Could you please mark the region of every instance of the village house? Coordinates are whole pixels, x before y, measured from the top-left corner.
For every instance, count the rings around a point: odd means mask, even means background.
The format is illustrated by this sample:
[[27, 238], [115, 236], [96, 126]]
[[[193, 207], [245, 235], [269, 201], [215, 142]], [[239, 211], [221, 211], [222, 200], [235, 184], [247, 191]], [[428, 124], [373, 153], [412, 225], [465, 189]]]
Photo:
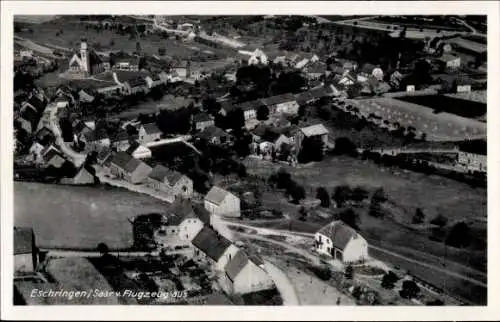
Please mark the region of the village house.
[[308, 65], [309, 64], [313, 64], [319, 62], [319, 58], [316, 54], [312, 53], [302, 54], [296, 61], [295, 68], [300, 69], [301, 69]]
[[82, 185], [93, 184], [95, 181], [94, 175], [92, 174], [92, 170], [90, 170], [84, 166], [82, 166], [78, 169], [77, 169], [76, 173], [73, 177], [69, 178], [62, 178], [60, 183], [63, 184], [78, 185]]
[[94, 101], [95, 97], [94, 91], [90, 89], [86, 88], [87, 89], [81, 89], [78, 93], [78, 98], [79, 102], [90, 103], [91, 103]]
[[257, 110], [260, 105], [262, 105], [260, 100], [256, 100], [252, 101], [244, 102], [238, 105], [237, 108], [241, 108], [244, 114], [244, 117], [245, 121], [249, 121], [254, 120], [257, 118]]
[[149, 89], [151, 89], [164, 84], [167, 82], [163, 80], [162, 79], [159, 74], [154, 73], [154, 74], [146, 76], [145, 79]]
[[315, 102], [325, 97], [329, 96], [329, 95], [327, 91], [324, 87], [321, 87], [307, 91], [302, 92], [296, 95], [296, 100], [299, 105], [300, 106], [310, 104]]
[[295, 142], [297, 151], [301, 150], [303, 138], [309, 138], [314, 137], [319, 139], [325, 144], [325, 149], [328, 144], [328, 136], [329, 132], [323, 124], [317, 124], [301, 128], [296, 132]]
[[271, 115], [280, 114], [282, 113], [287, 114], [292, 114], [294, 115], [298, 113], [299, 106], [294, 95], [290, 93], [286, 93], [288, 94], [284, 94], [262, 99], [262, 101], [269, 109]]
[[109, 148], [104, 147], [98, 152], [96, 160], [98, 165], [102, 165], [101, 166], [112, 156], [112, 150]]
[[191, 179], [185, 175], [177, 171], [169, 169], [161, 165], [158, 165], [153, 168], [147, 179], [147, 184], [151, 187], [158, 190], [165, 192], [173, 196], [179, 196], [185, 198], [190, 198], [193, 193], [193, 183]]
[[125, 152], [129, 154], [133, 157], [137, 159], [148, 159], [152, 157], [152, 151], [148, 148], [142, 145], [138, 142], [136, 141], [132, 141], [128, 147], [125, 151]]
[[306, 76], [309, 80], [317, 80], [319, 79], [327, 73], [327, 65], [324, 63], [320, 62], [316, 62], [311, 64], [306, 67], [305, 68], [304, 72]]
[[191, 62], [189, 61], [182, 61], [175, 65], [176, 66], [172, 67], [172, 71], [174, 75], [181, 78], [181, 79], [185, 79], [189, 77], [190, 74], [191, 76]]
[[249, 56], [248, 61], [248, 65], [255, 65], [262, 64], [267, 65], [268, 63], [268, 57], [262, 50], [257, 48], [253, 51], [239, 50], [238, 52], [241, 54]]
[[240, 208], [240, 199], [236, 196], [228, 191], [214, 185], [204, 198], [204, 206], [211, 214], [218, 215], [234, 217], [241, 217]]
[[263, 267], [258, 266], [243, 250], [239, 250], [226, 265], [223, 275], [219, 282], [224, 291], [229, 294], [243, 294], [261, 291], [275, 287], [274, 286], [274, 282]]
[[122, 71], [139, 71], [139, 58], [137, 57], [126, 55], [121, 56], [123, 57], [117, 57], [112, 67], [113, 70]]
[[320, 229], [315, 235], [315, 248], [318, 253], [326, 255], [340, 261], [345, 264], [356, 263], [361, 263], [369, 259], [368, 252], [368, 242], [352, 228], [341, 221], [333, 221], [333, 222]]
[[86, 131], [78, 138], [81, 142], [85, 143], [85, 151], [97, 151], [104, 147], [111, 147], [111, 142], [109, 136], [103, 128], [99, 130]]
[[144, 124], [140, 126], [139, 131], [139, 142], [143, 143], [143, 144], [151, 142], [160, 140], [162, 135], [162, 132], [155, 123], [147, 123], [149, 124]]
[[130, 146], [130, 143], [134, 140], [138, 138], [136, 135], [136, 137], [130, 136], [125, 130], [121, 130], [116, 133], [116, 134], [113, 139], [111, 144], [112, 148], [116, 149], [118, 152], [127, 150]]
[[105, 71], [105, 67], [101, 58], [93, 49], [89, 50], [86, 42], [81, 42], [80, 49], [79, 53], [75, 53], [72, 57], [69, 62], [69, 68], [68, 72], [72, 74], [78, 75], [81, 77], [86, 77], [104, 72]]
[[20, 113], [19, 117], [15, 118], [15, 120], [19, 123], [21, 128], [25, 130], [28, 134], [30, 134], [36, 130], [40, 119], [40, 117], [39, 113], [30, 108], [26, 108], [23, 112]]
[[32, 228], [22, 227], [14, 227], [14, 240], [13, 244], [14, 258], [14, 277], [20, 277], [24, 275], [32, 275], [36, 271], [38, 263], [38, 254], [36, 244], [35, 236], [34, 232]]
[[200, 112], [201, 113], [194, 114], [192, 117], [193, 126], [196, 131], [202, 131], [209, 127], [214, 126], [214, 119], [206, 113]]
[[149, 92], [149, 88], [148, 84], [144, 78], [140, 76], [136, 77], [128, 80], [129, 81], [124, 82], [125, 86], [125, 91], [130, 95], [140, 94], [139, 93], [145, 94]]
[[447, 69], [455, 69], [459, 68], [461, 64], [461, 60], [460, 57], [454, 56], [450, 54], [444, 54], [438, 58], [437, 62], [443, 67]]
[[47, 105], [45, 101], [40, 99], [37, 95], [31, 95], [28, 100], [22, 103], [20, 110], [22, 114], [26, 109], [31, 108], [34, 112], [38, 113], [42, 113], [45, 109], [46, 105]]
[[[176, 197], [171, 207], [167, 212], [168, 218], [172, 224], [176, 224], [178, 228], [178, 234], [181, 240], [183, 240], [191, 242], [205, 226], [209, 224], [209, 213], [204, 208], [197, 205], [193, 205], [190, 200], [182, 198]], [[172, 220], [171, 218], [176, 218]]]
[[66, 161], [66, 160], [60, 151], [53, 147], [54, 146], [48, 146], [43, 152], [42, 150], [42, 155], [44, 163], [48, 166], [51, 166], [55, 168], [61, 168]]
[[472, 81], [470, 78], [466, 77], [459, 77], [456, 81], [455, 83], [456, 87], [454, 90], [458, 93], [463, 92], [471, 92], [472, 88]]
[[195, 248], [195, 259], [206, 262], [212, 265], [213, 269], [219, 272], [223, 272], [228, 262], [235, 256], [239, 249], [226, 238], [214, 230], [205, 226], [204, 226], [200, 232], [196, 235], [192, 241], [192, 243]]
[[353, 76], [353, 73], [351, 72], [346, 72], [340, 79], [338, 82], [338, 84], [348, 87], [354, 85], [357, 81], [357, 76]]
[[149, 165], [139, 160], [134, 158], [130, 155], [125, 152], [118, 152], [111, 157], [109, 168], [111, 174], [119, 178], [122, 178], [131, 183], [136, 184], [141, 183], [145, 181], [152, 169]]
[[203, 140], [208, 143], [216, 145], [223, 145], [231, 143], [232, 139], [230, 135], [227, 132], [220, 128], [215, 126], [211, 126], [206, 128], [201, 132], [196, 134], [196, 138], [199, 140]]
[[46, 148], [43, 145], [38, 142], [34, 142], [30, 148], [29, 150], [30, 160], [31, 160], [37, 164], [40, 164], [44, 162], [42, 155], [42, 151]]

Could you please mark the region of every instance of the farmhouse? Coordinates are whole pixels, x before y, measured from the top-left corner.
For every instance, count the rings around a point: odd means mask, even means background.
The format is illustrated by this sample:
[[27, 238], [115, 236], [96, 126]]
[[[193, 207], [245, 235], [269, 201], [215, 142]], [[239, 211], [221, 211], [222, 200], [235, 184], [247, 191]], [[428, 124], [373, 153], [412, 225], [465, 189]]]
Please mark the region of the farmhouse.
[[269, 109], [271, 114], [278, 114], [282, 113], [289, 114], [297, 114], [299, 106], [294, 95], [290, 93], [274, 96], [267, 98], [261, 100]]
[[116, 58], [112, 67], [113, 70], [124, 71], [139, 71], [139, 58], [137, 57], [131, 56], [124, 54], [121, 56]]
[[344, 263], [355, 263], [362, 262], [368, 259], [368, 245], [365, 239], [352, 228], [348, 226], [342, 221], [333, 221], [333, 222], [320, 229], [315, 235], [315, 248], [318, 253], [330, 256]]
[[147, 124], [143, 124], [139, 129], [139, 142], [143, 143], [147, 143], [160, 140], [162, 135], [162, 131], [159, 129], [155, 123], [149, 123]]
[[321, 78], [321, 76], [325, 75], [327, 71], [327, 65], [324, 63], [318, 61], [309, 65], [305, 68], [305, 74], [309, 80], [317, 80]]
[[137, 159], [147, 159], [152, 157], [152, 153], [150, 149], [142, 145], [136, 141], [133, 141], [125, 151], [133, 157]]
[[204, 204], [205, 208], [212, 214], [216, 215], [220, 215], [234, 217], [240, 217], [240, 199], [233, 194], [219, 187], [215, 186], [214, 185], [204, 198]]
[[28, 108], [32, 109], [34, 112], [38, 113], [42, 113], [46, 107], [46, 103], [42, 100], [36, 95], [31, 95], [31, 97], [26, 101], [22, 103], [21, 108], [21, 113], [25, 111]]
[[99, 150], [103, 147], [111, 147], [111, 142], [107, 132], [103, 129], [100, 130], [93, 130], [89, 132], [85, 132], [84, 134], [80, 136], [79, 140], [85, 143], [85, 151], [95, 151]]
[[36, 130], [38, 124], [40, 119], [40, 117], [39, 113], [30, 108], [26, 108], [23, 112], [21, 112], [19, 117], [16, 119], [19, 123], [21, 128], [23, 129], [29, 134]]
[[208, 114], [204, 113], [198, 113], [192, 116], [194, 129], [198, 131], [202, 131], [209, 127], [214, 126], [214, 121]]
[[147, 179], [147, 182], [149, 186], [153, 188], [170, 194], [173, 196], [180, 196], [186, 198], [190, 198], [193, 193], [193, 184], [192, 180], [188, 177], [177, 171], [169, 169], [161, 165], [158, 165], [153, 168]]
[[302, 92], [296, 95], [296, 99], [298, 104], [301, 105], [306, 105], [317, 101], [324, 97], [330, 96], [329, 95], [324, 87], [320, 87], [318, 88], [307, 91]]
[[268, 63], [268, 58], [266, 54], [261, 50], [259, 49], [255, 49], [253, 52], [239, 51], [241, 53], [247, 54], [247, 52], [250, 56], [248, 59], [248, 65], [252, 65], [261, 64], [267, 65]]
[[69, 72], [73, 74], [77, 74], [81, 76], [88, 76], [97, 74], [101, 73], [105, 71], [105, 67], [103, 62], [100, 56], [93, 50], [89, 50], [86, 42], [81, 42], [80, 48], [80, 52], [73, 55], [69, 62]]
[[124, 151], [129, 148], [130, 144], [134, 138], [134, 137], [129, 135], [125, 130], [121, 130], [117, 132], [112, 141], [112, 147], [116, 149], [116, 151], [121, 152], [119, 151]]
[[231, 142], [231, 136], [221, 128], [215, 126], [211, 126], [207, 128], [206, 128], [201, 132], [197, 134], [196, 133], [196, 138], [199, 139], [203, 140], [208, 143], [218, 145], [223, 145]]
[[229, 294], [243, 294], [260, 291], [272, 288], [274, 287], [274, 282], [263, 268], [254, 263], [244, 251], [240, 250], [230, 259], [225, 268], [223, 277], [221, 278], [220, 283], [225, 292]]
[[450, 54], [446, 54], [446, 53], [439, 58], [438, 59], [438, 63], [445, 67], [446, 68], [451, 69], [455, 69], [459, 68], [461, 64], [461, 60], [460, 57], [454, 56]]
[[51, 149], [49, 148], [46, 152], [42, 152], [44, 162], [49, 166], [51, 166], [57, 168], [61, 168], [66, 161], [63, 155], [56, 149], [55, 148]]
[[325, 147], [328, 145], [328, 136], [329, 132], [323, 124], [317, 124], [306, 127], [300, 128], [297, 132], [295, 138], [295, 143], [298, 152], [302, 145], [302, 141], [306, 138], [310, 138], [312, 137], [320, 139], [324, 143]]
[[145, 93], [149, 92], [149, 87], [147, 82], [143, 77], [139, 76], [136, 77], [131, 79], [125, 82], [125, 87], [127, 92], [132, 95], [134, 94]]
[[213, 265], [214, 269], [220, 272], [224, 271], [224, 269], [229, 261], [235, 256], [239, 249], [223, 236], [214, 230], [205, 226], [204, 226], [200, 232], [196, 235], [192, 241], [192, 243], [195, 248], [195, 258], [199, 260], [208, 262], [209, 264]]
[[14, 242], [13, 246], [14, 252], [14, 276], [20, 276], [34, 273], [37, 267], [37, 259], [38, 257], [34, 231], [32, 228], [22, 227], [14, 227]]
[[167, 82], [165, 81], [163, 81], [159, 74], [152, 74], [151, 76], [149, 75], [145, 77], [145, 80], [149, 88], [150, 89], [154, 88], [163, 84]]
[[94, 181], [94, 177], [90, 171], [85, 166], [81, 166], [77, 171], [74, 177], [70, 178], [65, 178], [61, 179], [61, 183], [63, 184], [80, 185], [93, 184], [95, 180]]
[[110, 172], [118, 178], [122, 178], [134, 184], [140, 183], [144, 181], [152, 170], [150, 166], [141, 161], [134, 158], [130, 155], [125, 152], [118, 152], [111, 157], [110, 164]]

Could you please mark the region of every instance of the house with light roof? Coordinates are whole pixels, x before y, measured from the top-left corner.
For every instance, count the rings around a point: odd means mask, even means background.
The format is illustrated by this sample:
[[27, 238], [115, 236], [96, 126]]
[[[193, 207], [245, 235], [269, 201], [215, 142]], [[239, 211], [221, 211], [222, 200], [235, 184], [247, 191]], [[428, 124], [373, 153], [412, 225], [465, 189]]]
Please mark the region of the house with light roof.
[[328, 145], [328, 137], [329, 131], [322, 123], [317, 124], [301, 128], [296, 132], [295, 138], [295, 142], [297, 151], [301, 150], [303, 140], [306, 138], [315, 138], [319, 139], [323, 142], [325, 147]]
[[216, 186], [214, 186], [207, 194], [204, 199], [204, 206], [210, 213], [214, 215], [218, 215], [234, 217], [241, 217], [240, 206], [240, 199], [236, 196], [228, 191]]
[[319, 254], [323, 254], [331, 257], [336, 260], [338, 260], [345, 264], [365, 262], [369, 258], [368, 253], [368, 243], [358, 232], [343, 222], [339, 220], [338, 221], [334, 221], [320, 229], [315, 235], [314, 240], [315, 249]]

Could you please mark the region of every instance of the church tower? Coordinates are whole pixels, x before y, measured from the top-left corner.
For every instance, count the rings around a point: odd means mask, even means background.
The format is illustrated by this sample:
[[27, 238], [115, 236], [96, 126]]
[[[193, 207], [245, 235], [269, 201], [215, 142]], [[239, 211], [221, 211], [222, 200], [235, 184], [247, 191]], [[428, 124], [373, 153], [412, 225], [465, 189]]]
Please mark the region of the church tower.
[[81, 69], [82, 67], [82, 72], [87, 73], [85, 74], [90, 73], [89, 66], [88, 56], [88, 52], [87, 43], [84, 41], [82, 41], [81, 44], [80, 52], [80, 56], [82, 64]]

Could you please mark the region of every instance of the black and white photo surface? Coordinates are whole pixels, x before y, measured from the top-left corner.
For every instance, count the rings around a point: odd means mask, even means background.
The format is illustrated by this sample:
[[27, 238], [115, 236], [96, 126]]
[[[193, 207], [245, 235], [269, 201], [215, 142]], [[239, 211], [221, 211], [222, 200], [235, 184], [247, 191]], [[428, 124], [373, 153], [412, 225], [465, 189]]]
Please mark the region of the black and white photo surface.
[[405, 306], [488, 306], [488, 268], [487, 161], [488, 16], [474, 14], [406, 15], [235, 15], [82, 15], [13, 16], [13, 95], [12, 108], [13, 199], [13, 305], [68, 305]]

